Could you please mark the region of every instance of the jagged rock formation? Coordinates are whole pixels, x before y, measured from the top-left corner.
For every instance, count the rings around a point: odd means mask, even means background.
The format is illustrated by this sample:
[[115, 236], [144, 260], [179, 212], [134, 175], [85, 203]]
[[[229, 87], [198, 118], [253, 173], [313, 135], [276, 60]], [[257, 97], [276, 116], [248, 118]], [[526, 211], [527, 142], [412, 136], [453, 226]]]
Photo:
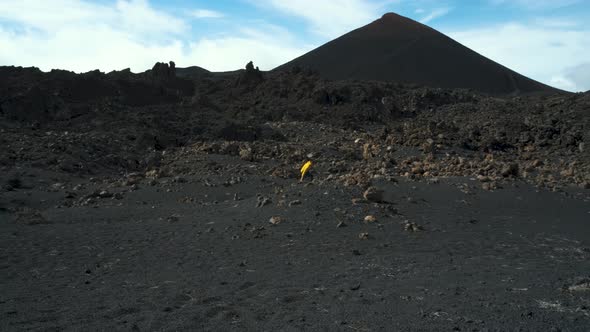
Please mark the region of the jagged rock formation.
[[246, 86], [255, 85], [263, 81], [263, 76], [261, 72], [258, 67], [254, 67], [253, 62], [251, 61], [247, 63], [244, 71], [240, 74], [236, 83], [237, 86]]
[[151, 72], [154, 77], [162, 79], [168, 79], [175, 78], [176, 76], [176, 67], [174, 62], [171, 60], [168, 64], [166, 63], [157, 62], [153, 67]]

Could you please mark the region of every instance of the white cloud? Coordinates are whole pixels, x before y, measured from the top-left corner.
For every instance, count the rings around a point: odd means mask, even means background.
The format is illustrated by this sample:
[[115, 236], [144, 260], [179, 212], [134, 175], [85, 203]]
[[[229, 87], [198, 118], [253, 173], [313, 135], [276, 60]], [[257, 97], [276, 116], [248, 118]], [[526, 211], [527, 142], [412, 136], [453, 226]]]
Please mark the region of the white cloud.
[[261, 6], [281, 11], [285, 14], [300, 17], [306, 20], [311, 26], [311, 30], [322, 37], [333, 38], [337, 37], [352, 30], [365, 25], [379, 18], [383, 13], [381, 12], [386, 5], [398, 1], [394, 0], [387, 1], [347, 0], [321, 1], [317, 0], [257, 0], [256, 3]]
[[144, 33], [179, 33], [187, 29], [186, 22], [167, 14], [155, 11], [149, 4], [147, 0], [117, 0], [113, 6], [100, 5], [80, 0], [58, 0], [50, 1], [22, 0], [18, 1], [0, 0], [0, 18], [44, 31], [57, 31], [61, 29], [69, 29], [78, 26], [91, 26], [99, 28], [106, 26], [115, 27], [134, 35]]
[[108, 71], [130, 67], [135, 73], [151, 68], [156, 61], [175, 61], [179, 67], [197, 65], [208, 69], [222, 71], [243, 68], [247, 61], [252, 60], [262, 69], [270, 69], [304, 53], [308, 48], [302, 46], [287, 32], [276, 27], [257, 24], [253, 28], [242, 27], [234, 32], [216, 37], [186, 39], [191, 35], [190, 25], [182, 19], [156, 10], [145, 0], [119, 0], [110, 5], [93, 4], [87, 1], [73, 0], [37, 1], [30, 0], [12, 1], [0, 0], [0, 65], [36, 66], [46, 71], [55, 68], [66, 69], [81, 72], [97, 69]]
[[572, 89], [572, 90], [583, 91], [590, 91], [590, 62], [586, 62], [569, 68], [566, 71], [564, 76], [568, 83], [572, 84], [572, 85], [578, 89]]
[[248, 61], [252, 60], [256, 66], [263, 70], [270, 70], [304, 53], [303, 49], [286, 45], [278, 45], [275, 39], [267, 41], [259, 39], [244, 37], [224, 37], [226, 38], [206, 39], [202, 39], [195, 43], [190, 45], [190, 52], [182, 57], [180, 64], [186, 63], [187, 66], [193, 63], [213, 71], [222, 71], [239, 69], [243, 68]]
[[189, 14], [194, 17], [199, 19], [212, 18], [220, 18], [224, 17], [224, 14], [216, 11], [204, 9], [196, 9], [198, 10], [194, 10]]
[[571, 19], [557, 18], [553, 18], [539, 17], [534, 20], [534, 23], [537, 25], [550, 28], [576, 28], [581, 26], [579, 22], [576, 21]]
[[530, 24], [524, 25], [520, 23], [509, 23], [480, 29], [451, 32], [447, 33], [452, 38], [483, 55], [524, 75], [547, 84], [570, 91], [589, 90], [590, 72], [581, 72], [581, 77], [571, 75], [571, 69], [582, 64], [590, 53], [590, 31]]
[[440, 9], [436, 9], [431, 12], [426, 16], [420, 20], [421, 23], [426, 24], [435, 19], [443, 16], [449, 13], [450, 12], [450, 8], [438, 8]]
[[541, 10], [552, 9], [570, 6], [584, 1], [585, 0], [490, 0], [491, 3], [495, 5], [506, 5], [517, 6], [525, 8], [531, 10]]
[[234, 34], [213, 38], [203, 38], [189, 45], [189, 50], [182, 61], [191, 61], [213, 71], [233, 70], [243, 68], [248, 61], [252, 61], [263, 70], [270, 70], [305, 53], [315, 45], [302, 44], [287, 30], [278, 26], [261, 22], [257, 22], [254, 27], [242, 27]]

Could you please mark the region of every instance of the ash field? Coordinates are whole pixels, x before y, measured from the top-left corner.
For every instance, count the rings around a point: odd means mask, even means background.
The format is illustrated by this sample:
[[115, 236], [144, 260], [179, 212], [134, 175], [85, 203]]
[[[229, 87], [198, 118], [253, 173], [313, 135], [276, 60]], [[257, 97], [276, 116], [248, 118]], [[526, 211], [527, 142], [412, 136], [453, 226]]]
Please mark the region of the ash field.
[[[81, 74], [60, 70], [43, 72], [36, 68], [0, 67], [0, 330], [84, 330], [161, 331], [211, 330], [302, 331], [431, 331], [590, 331], [590, 93], [567, 93], [536, 82], [487, 59], [426, 26], [391, 13], [274, 70], [262, 73], [250, 62], [243, 71], [217, 73], [198, 67], [178, 68], [172, 63], [159, 63], [144, 73], [94, 71]], [[301, 182], [299, 168], [307, 161], [314, 163]]]

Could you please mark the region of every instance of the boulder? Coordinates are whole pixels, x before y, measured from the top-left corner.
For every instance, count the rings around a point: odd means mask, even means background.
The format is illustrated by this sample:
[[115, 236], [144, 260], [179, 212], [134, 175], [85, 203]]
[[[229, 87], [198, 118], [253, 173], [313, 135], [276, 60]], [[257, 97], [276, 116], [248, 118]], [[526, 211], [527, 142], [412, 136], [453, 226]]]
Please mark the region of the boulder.
[[511, 163], [504, 166], [501, 171], [501, 175], [504, 177], [508, 177], [512, 176], [514, 177], [518, 176], [519, 170], [519, 165], [515, 163]]
[[363, 196], [367, 201], [379, 203], [383, 202], [383, 191], [375, 187], [371, 186], [363, 193]]

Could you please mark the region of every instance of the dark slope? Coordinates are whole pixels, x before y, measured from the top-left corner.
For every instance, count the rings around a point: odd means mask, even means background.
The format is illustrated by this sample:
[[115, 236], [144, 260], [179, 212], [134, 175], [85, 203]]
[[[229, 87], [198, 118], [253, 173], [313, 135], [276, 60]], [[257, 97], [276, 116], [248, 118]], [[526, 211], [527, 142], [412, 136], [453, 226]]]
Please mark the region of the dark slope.
[[197, 66], [189, 66], [191, 67], [181, 68], [177, 67], [176, 70], [176, 76], [184, 78], [197, 79], [211, 75], [210, 71], [204, 68]]
[[389, 12], [381, 18], [368, 25], [353, 31], [277, 68], [279, 70], [297, 66], [316, 70], [324, 77], [330, 79], [349, 79], [389, 81], [445, 88], [469, 88], [483, 92], [500, 94], [542, 92], [554, 92], [558, 90], [530, 79], [486, 58], [433, 29], [410, 19]]

